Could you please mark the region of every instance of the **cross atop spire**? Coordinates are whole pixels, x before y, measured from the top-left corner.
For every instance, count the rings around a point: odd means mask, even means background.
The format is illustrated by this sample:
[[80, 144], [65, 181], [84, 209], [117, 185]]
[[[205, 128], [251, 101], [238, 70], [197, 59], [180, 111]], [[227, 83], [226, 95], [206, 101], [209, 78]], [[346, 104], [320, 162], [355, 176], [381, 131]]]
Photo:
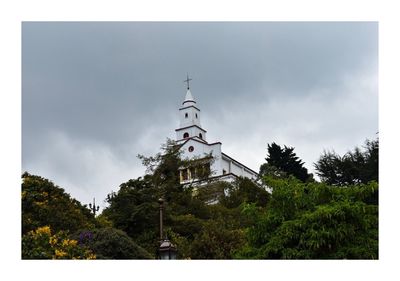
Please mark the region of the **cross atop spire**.
[[187, 79], [183, 81], [187, 83], [187, 88], [189, 91], [190, 88], [189, 81], [193, 80], [189, 78], [188, 73], [187, 75]]

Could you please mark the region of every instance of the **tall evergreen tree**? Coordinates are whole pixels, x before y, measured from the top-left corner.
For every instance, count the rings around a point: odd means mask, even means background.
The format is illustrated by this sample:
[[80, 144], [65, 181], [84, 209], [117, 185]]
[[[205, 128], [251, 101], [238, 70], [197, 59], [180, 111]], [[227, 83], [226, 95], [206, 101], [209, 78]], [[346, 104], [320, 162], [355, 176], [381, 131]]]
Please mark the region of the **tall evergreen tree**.
[[265, 175], [275, 170], [274, 174], [284, 175], [288, 174], [292, 175], [297, 178], [303, 182], [305, 182], [312, 179], [312, 174], [308, 174], [307, 168], [303, 167], [304, 163], [294, 152], [294, 148], [285, 146], [283, 148], [274, 142], [272, 144], [268, 144], [268, 156], [264, 159], [268, 162], [263, 164], [260, 167], [260, 174]]

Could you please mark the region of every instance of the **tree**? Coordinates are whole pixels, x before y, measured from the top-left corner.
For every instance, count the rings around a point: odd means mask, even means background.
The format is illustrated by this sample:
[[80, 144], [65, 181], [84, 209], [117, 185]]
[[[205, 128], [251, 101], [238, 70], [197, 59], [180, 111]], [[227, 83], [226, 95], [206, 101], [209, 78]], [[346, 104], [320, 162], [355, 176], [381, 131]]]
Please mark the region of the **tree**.
[[294, 176], [303, 182], [312, 180], [312, 174], [308, 174], [307, 168], [303, 167], [304, 163], [294, 152], [294, 148], [285, 146], [282, 148], [274, 142], [272, 144], [268, 144], [268, 154], [266, 159], [267, 163], [262, 164], [260, 167], [260, 175], [266, 175], [272, 173], [279, 177], [281, 177], [285, 173]]
[[109, 206], [103, 210], [102, 216], [111, 222], [114, 227], [125, 232], [138, 243], [152, 254], [154, 251], [154, 245], [157, 240], [158, 224], [158, 213], [159, 207], [157, 201], [161, 195], [161, 191], [154, 186], [151, 177], [147, 175], [144, 178], [132, 179], [127, 182], [120, 185], [119, 191], [109, 194], [106, 200], [109, 204]]
[[39, 176], [31, 175], [26, 172], [21, 176], [23, 180], [22, 185], [22, 235], [39, 227], [48, 226], [55, 232], [62, 231], [68, 231], [73, 232], [79, 229], [86, 228], [92, 228], [96, 226], [96, 221], [92, 213], [78, 201], [72, 198], [61, 188], [55, 185], [50, 181]]
[[268, 163], [265, 163], [260, 166], [260, 168], [259, 175], [266, 176], [268, 176], [276, 178], [285, 178], [288, 176], [287, 173]]
[[258, 206], [266, 206], [267, 203], [271, 195], [261, 186], [257, 184], [253, 181], [247, 178], [239, 178], [231, 184], [227, 184], [225, 191], [226, 195], [220, 199], [220, 203], [225, 206], [229, 208], [235, 208], [246, 202], [247, 203], [254, 203]]
[[245, 239], [244, 231], [240, 229], [231, 229], [224, 224], [227, 223], [222, 220], [210, 220], [204, 224], [202, 231], [196, 234], [191, 245], [191, 253], [192, 259], [232, 259], [233, 252], [244, 245]]
[[346, 189], [321, 183], [311, 183], [305, 184], [292, 177], [285, 179], [277, 179], [265, 177], [264, 182], [273, 189], [269, 206], [264, 209], [257, 208], [253, 205], [244, 206], [243, 212], [255, 220], [255, 224], [249, 227], [247, 231], [247, 244], [234, 255], [238, 258], [265, 259], [378, 259], [378, 203], [374, 196], [378, 190], [378, 185], [375, 181], [365, 185], [350, 186]]
[[113, 226], [124, 231], [131, 237], [141, 246], [151, 253], [158, 247], [158, 224], [159, 209], [158, 198], [163, 197], [165, 201], [165, 222], [167, 226], [174, 223], [174, 218], [190, 214], [197, 217], [204, 218], [210, 217], [204, 202], [193, 196], [193, 186], [184, 187], [180, 184], [179, 171], [180, 167], [189, 167], [193, 164], [198, 164], [199, 161], [192, 161], [182, 160], [178, 146], [173, 142], [168, 140], [166, 144], [162, 146], [162, 151], [154, 156], [150, 157], [139, 156], [143, 163], [147, 168], [147, 175], [129, 181], [120, 185], [120, 190], [109, 195], [106, 200], [110, 205], [103, 212], [105, 217], [112, 222]]
[[184, 165], [184, 161], [180, 159], [181, 153], [178, 147], [174, 141], [167, 139], [167, 142], [161, 146], [161, 152], [156, 154], [155, 156], [146, 157], [142, 155], [138, 155], [138, 157], [146, 168], [146, 173], [151, 176], [147, 178], [152, 181], [152, 185], [156, 187], [164, 195], [165, 199], [169, 201], [172, 194], [180, 190], [180, 182], [179, 175], [178, 171], [180, 167]]
[[379, 160], [379, 141], [377, 139], [373, 141], [366, 140], [363, 150], [357, 147], [353, 151], [349, 151], [346, 155], [341, 156], [334, 152], [325, 151], [314, 165], [318, 175], [322, 181], [329, 184], [341, 186], [364, 183], [364, 184], [373, 181], [379, 182], [378, 178], [379, 174], [378, 164]]
[[74, 238], [78, 241], [79, 245], [82, 245], [88, 248], [96, 254], [97, 259], [153, 259], [154, 257], [145, 250], [139, 246], [123, 231], [113, 228], [99, 228], [101, 229], [87, 230], [80, 231], [76, 233]]

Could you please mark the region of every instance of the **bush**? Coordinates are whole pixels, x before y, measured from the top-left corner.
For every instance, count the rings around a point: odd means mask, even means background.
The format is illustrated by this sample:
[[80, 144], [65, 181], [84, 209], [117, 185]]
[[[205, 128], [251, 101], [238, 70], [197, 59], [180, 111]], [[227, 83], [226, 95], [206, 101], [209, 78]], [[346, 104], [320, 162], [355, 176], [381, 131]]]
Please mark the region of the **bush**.
[[51, 234], [51, 230], [49, 226], [43, 226], [45, 227], [40, 227], [35, 230], [29, 232], [22, 237], [22, 259], [94, 259], [97, 257], [88, 248], [83, 245], [78, 245], [78, 240], [69, 239], [65, 232], [59, 232], [53, 235]]
[[113, 228], [103, 228], [99, 229], [96, 229], [92, 231], [88, 231], [86, 230], [77, 232], [74, 236], [78, 241], [80, 245], [84, 245], [90, 248], [96, 255], [97, 259], [153, 259], [154, 257], [141, 247], [136, 244], [126, 233], [120, 230]]

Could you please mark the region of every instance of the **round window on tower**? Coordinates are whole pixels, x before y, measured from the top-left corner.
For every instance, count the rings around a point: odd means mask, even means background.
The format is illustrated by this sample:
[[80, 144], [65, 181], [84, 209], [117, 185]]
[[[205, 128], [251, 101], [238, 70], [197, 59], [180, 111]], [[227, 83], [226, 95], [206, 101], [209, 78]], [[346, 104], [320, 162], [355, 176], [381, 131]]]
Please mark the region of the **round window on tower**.
[[193, 152], [194, 151], [194, 147], [192, 146], [191, 145], [188, 149], [189, 152]]
[[183, 136], [183, 138], [188, 138], [189, 137], [189, 133], [185, 132]]

